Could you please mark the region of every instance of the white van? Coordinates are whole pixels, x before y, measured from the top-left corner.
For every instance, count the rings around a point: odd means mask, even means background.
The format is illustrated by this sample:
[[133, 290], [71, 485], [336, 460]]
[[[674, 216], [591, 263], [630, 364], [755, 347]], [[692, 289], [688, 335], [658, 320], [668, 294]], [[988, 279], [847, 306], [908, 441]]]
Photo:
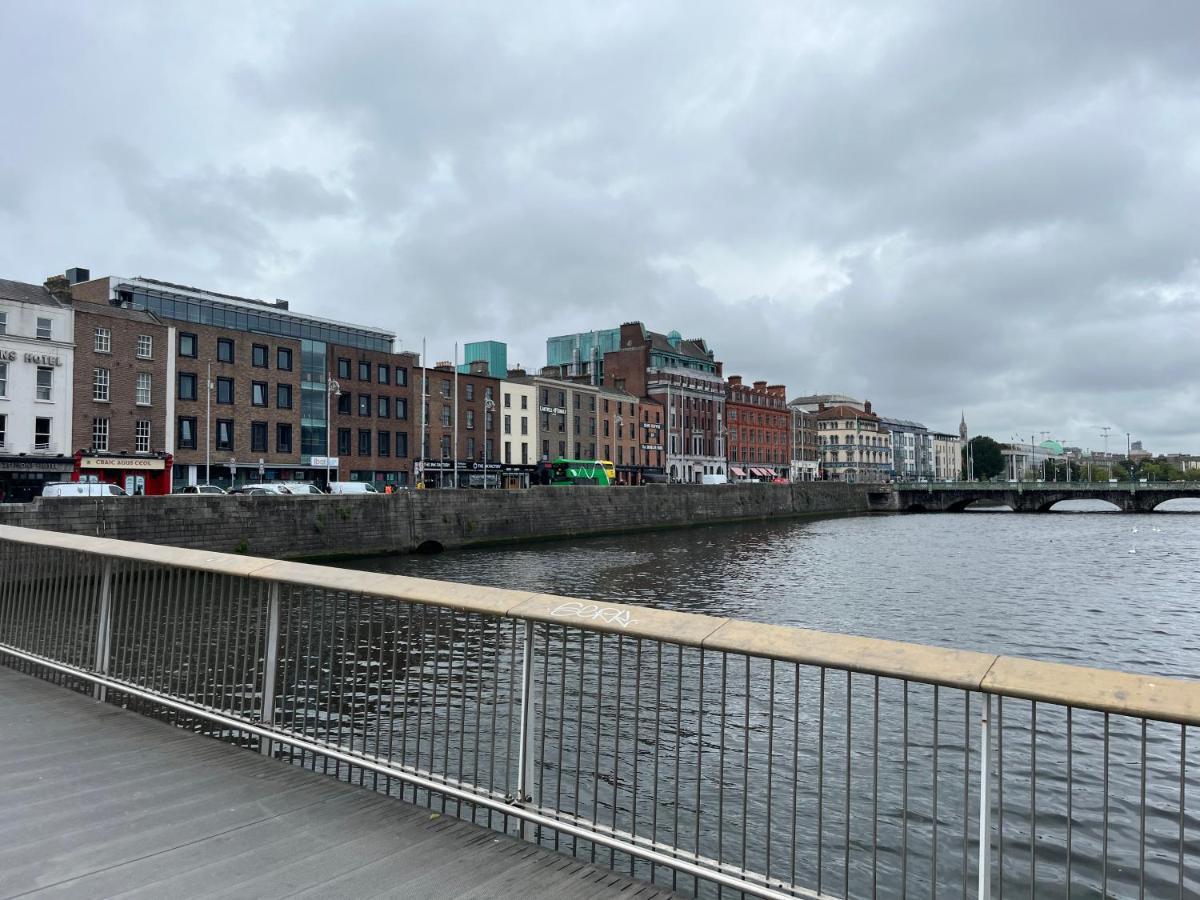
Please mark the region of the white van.
[[728, 477], [724, 474], [702, 474], [701, 484], [708, 485], [723, 485], [728, 483]]
[[330, 484], [330, 494], [379, 494], [373, 483], [369, 482], [353, 482], [335, 481]]
[[72, 482], [53, 482], [45, 484], [41, 496], [46, 497], [85, 497], [128, 496], [125, 490], [117, 485], [102, 483]]

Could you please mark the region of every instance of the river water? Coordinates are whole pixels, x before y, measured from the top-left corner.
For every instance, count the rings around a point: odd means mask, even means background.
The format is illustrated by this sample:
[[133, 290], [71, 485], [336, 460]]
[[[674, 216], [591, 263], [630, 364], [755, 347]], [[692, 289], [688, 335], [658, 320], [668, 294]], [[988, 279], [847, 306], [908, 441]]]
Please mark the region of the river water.
[[[669, 609], [1161, 675], [1200, 677], [1200, 515], [1182, 512], [1135, 515], [1100, 512], [1070, 512], [1030, 515], [975, 511], [964, 514], [897, 515], [758, 522], [454, 552], [433, 556], [402, 555], [354, 561], [355, 568]], [[1171, 508], [1200, 512], [1200, 501], [1176, 501]]]
[[[841, 896], [924, 896], [973, 890], [981, 698], [956, 691], [929, 688], [780, 666], [699, 659], [623, 644], [608, 649], [547, 629], [534, 651], [550, 689], [543, 702], [534, 785], [539, 802], [645, 833], [671, 841], [662, 822], [679, 818], [681, 783], [694, 804], [681, 803], [702, 852]], [[353, 568], [556, 594], [1168, 676], [1200, 677], [1200, 515], [1188, 512], [1135, 515], [1101, 512], [1085, 503], [1070, 512], [1030, 515], [985, 511], [952, 514], [867, 516], [760, 522], [356, 561]], [[1064, 896], [1068, 877], [1077, 896], [1200, 896], [1199, 740], [1175, 726], [1135, 721], [1078, 711], [1070, 726], [1061, 708], [1007, 699], [997, 722], [1004, 775], [997, 783], [992, 840], [1002, 854], [1003, 890], [1013, 896]], [[473, 652], [516, 664], [517, 643], [497, 635], [490, 647], [455, 641], [438, 671], [466, 665]], [[632, 671], [659, 699], [628, 693]], [[1186, 782], [1187, 812], [1180, 835], [1180, 780]], [[680, 757], [685, 761], [673, 776], [658, 764]], [[781, 747], [796, 747], [794, 759], [777, 759]], [[659, 786], [646, 800], [647, 772]], [[773, 787], [763, 764], [780, 773]], [[1173, 504], [1200, 512], [1200, 503]]]

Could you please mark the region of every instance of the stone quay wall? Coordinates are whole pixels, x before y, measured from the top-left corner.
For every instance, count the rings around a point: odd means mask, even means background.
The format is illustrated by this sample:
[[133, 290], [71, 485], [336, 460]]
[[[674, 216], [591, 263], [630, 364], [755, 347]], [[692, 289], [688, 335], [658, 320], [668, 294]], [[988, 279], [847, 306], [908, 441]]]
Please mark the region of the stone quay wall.
[[310, 559], [458, 548], [482, 544], [526, 541], [807, 515], [864, 513], [879, 508], [865, 486], [819, 482], [788, 485], [647, 485], [635, 487], [536, 487], [520, 491], [445, 490], [403, 491], [391, 495], [285, 496], [225, 496], [189, 495], [89, 498], [38, 498], [29, 504], [0, 504], [0, 524], [117, 539], [287, 559]]

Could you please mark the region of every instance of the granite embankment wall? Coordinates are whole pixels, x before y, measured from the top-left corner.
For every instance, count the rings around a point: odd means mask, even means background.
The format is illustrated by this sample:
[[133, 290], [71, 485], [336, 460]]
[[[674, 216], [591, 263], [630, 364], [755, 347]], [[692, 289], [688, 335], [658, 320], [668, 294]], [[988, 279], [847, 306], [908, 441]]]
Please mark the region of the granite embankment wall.
[[657, 485], [623, 488], [572, 487], [564, 488], [538, 487], [523, 491], [406, 491], [391, 495], [263, 497], [221, 496], [177, 496], [121, 498], [39, 498], [30, 504], [0, 504], [0, 524], [87, 535], [278, 558], [312, 558], [465, 547], [474, 544], [545, 539], [757, 519], [823, 514], [858, 513], [881, 507], [883, 497], [870, 495], [865, 487], [835, 483], [808, 483], [792, 485], [757, 484], [717, 486]]

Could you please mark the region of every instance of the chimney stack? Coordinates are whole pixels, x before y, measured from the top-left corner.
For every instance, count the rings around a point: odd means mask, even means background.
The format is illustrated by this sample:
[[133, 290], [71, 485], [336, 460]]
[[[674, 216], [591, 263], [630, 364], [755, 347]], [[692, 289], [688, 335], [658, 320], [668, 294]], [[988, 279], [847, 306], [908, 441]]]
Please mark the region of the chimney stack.
[[864, 403], [864, 411], [868, 414], [872, 414], [872, 406], [870, 401], [866, 400]]
[[753, 384], [754, 389], [757, 391], [765, 391], [768, 383], [764, 380], [761, 381], [755, 381]]
[[69, 280], [65, 276], [59, 275], [48, 277], [44, 283], [43, 288], [56, 300], [65, 304], [69, 304], [73, 302], [73, 297]]
[[739, 375], [732, 375], [728, 377], [728, 382], [730, 386], [740, 386], [742, 383], [742, 377]]

